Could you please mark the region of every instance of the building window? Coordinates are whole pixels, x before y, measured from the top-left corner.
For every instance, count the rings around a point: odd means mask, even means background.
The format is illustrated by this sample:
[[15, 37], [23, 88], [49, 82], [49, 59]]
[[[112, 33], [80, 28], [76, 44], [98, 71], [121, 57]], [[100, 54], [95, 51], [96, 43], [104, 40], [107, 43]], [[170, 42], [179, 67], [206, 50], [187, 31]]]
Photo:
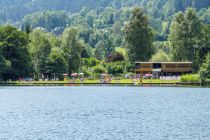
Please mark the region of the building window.
[[140, 64], [136, 64], [136, 69], [140, 69]]
[[161, 63], [154, 63], [153, 65], [153, 69], [161, 69]]

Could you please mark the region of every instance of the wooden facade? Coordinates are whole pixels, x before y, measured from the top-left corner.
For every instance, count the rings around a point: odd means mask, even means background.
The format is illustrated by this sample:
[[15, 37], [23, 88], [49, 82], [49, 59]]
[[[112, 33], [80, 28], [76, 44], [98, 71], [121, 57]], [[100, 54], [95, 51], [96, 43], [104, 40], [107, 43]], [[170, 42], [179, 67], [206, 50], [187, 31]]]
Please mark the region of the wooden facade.
[[157, 78], [161, 76], [174, 75], [180, 75], [184, 73], [191, 73], [193, 71], [192, 66], [192, 62], [136, 62], [135, 65], [135, 70], [136, 74], [143, 74], [148, 73], [152, 74]]

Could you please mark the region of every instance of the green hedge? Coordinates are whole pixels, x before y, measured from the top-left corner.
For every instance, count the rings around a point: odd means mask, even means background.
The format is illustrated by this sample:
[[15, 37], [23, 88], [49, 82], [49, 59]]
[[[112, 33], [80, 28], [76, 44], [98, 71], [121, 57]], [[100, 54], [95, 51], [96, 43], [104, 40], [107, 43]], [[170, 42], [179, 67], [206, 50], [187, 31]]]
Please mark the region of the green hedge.
[[200, 82], [200, 79], [198, 74], [187, 74], [189, 75], [185, 75], [181, 76], [181, 77], [180, 81], [183, 82], [197, 83]]

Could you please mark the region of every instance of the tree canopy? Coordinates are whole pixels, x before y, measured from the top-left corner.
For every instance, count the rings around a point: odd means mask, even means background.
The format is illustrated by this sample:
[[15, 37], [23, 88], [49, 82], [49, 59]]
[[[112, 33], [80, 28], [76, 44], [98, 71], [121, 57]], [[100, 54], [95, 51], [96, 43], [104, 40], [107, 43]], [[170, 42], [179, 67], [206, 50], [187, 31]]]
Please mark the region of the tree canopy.
[[[31, 66], [30, 59], [29, 55], [28, 48], [29, 39], [27, 34], [23, 32], [19, 31], [16, 28], [9, 26], [5, 27], [0, 27], [0, 50], [1, 54], [0, 55], [1, 62], [2, 67], [0, 68], [2, 79], [7, 80], [11, 79], [12, 80], [16, 79], [29, 75], [31, 71]], [[6, 65], [6, 70], [5, 68]]]
[[134, 8], [132, 16], [130, 21], [127, 25], [125, 29], [125, 37], [128, 44], [127, 50], [128, 48], [128, 53], [129, 57], [132, 62], [139, 61], [148, 61], [153, 53], [152, 45], [153, 39], [153, 35], [152, 30], [149, 26], [148, 19], [146, 15], [145, 17], [143, 10], [137, 7], [135, 8]]
[[[36, 0], [32, 1], [20, 0], [13, 0], [9, 1], [0, 1], [0, 23], [1, 27], [0, 44], [0, 80], [4, 79], [6, 80], [21, 79], [21, 77], [34, 76], [36, 80], [43, 78], [52, 78], [54, 73], [60, 74], [62, 80], [62, 73], [82, 72], [89, 76], [93, 76], [95, 71], [107, 72], [116, 75], [134, 71], [133, 65], [135, 61], [193, 61], [194, 67], [193, 68], [194, 72], [198, 72], [210, 50], [210, 28], [209, 24], [210, 18], [209, 1], [204, 0], [201, 2], [197, 0], [190, 0], [186, 1], [180, 0], [132, 0], [128, 1], [122, 0], [80, 0], [76, 1], [66, 0]], [[22, 72], [23, 67], [25, 68]]]

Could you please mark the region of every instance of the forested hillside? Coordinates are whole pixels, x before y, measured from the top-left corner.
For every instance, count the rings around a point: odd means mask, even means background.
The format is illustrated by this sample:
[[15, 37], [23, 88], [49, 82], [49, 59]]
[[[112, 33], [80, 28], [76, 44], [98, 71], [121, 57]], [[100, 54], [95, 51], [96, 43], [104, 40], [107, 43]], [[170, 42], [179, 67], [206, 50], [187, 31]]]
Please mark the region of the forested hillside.
[[180, 10], [184, 11], [188, 7], [193, 7], [197, 9], [206, 8], [210, 5], [210, 1], [208, 0], [75, 0], [21, 0], [0, 0], [0, 19], [5, 22], [6, 21], [10, 20], [15, 21], [20, 21], [24, 16], [33, 12], [38, 12], [48, 10], [63, 10], [66, 12], [78, 12], [80, 11], [82, 7], [86, 6], [90, 8], [91, 9], [96, 9], [102, 7], [112, 7], [118, 9], [125, 7], [140, 6], [144, 8], [148, 14], [152, 16], [157, 17], [167, 18], [167, 17], [172, 15], [176, 12]]
[[[16, 80], [21, 77], [32, 75], [38, 79], [43, 75], [51, 77], [53, 73], [57, 73], [61, 75], [64, 73], [83, 72], [87, 76], [94, 76], [101, 73], [109, 73], [115, 75], [121, 75], [134, 72], [134, 61], [156, 61], [160, 62], [171, 61], [194, 61], [194, 72], [198, 72], [203, 67], [208, 70], [207, 65], [210, 61], [207, 62], [210, 50], [210, 1], [208, 0], [30, 0], [0, 0], [0, 23], [4, 26], [0, 26], [0, 79], [7, 80], [12, 79]], [[5, 25], [12, 25], [13, 27]]]

